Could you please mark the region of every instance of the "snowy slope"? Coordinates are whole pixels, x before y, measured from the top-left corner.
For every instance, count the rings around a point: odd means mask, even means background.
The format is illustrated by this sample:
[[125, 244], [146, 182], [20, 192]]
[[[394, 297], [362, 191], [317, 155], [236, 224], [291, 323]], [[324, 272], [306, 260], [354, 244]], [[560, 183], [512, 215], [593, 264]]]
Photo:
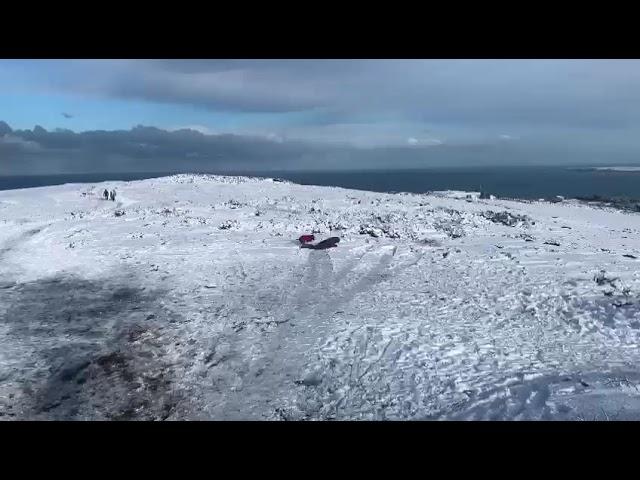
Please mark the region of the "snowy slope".
[[[571, 202], [551, 203], [468, 199], [464, 192], [441, 192], [428, 195], [383, 194], [238, 177], [183, 175], [140, 181], [0, 191], [0, 419], [640, 419], [639, 369], [640, 293], [640, 215]], [[343, 239], [336, 249], [317, 251], [298, 248], [297, 236], [309, 232]], [[117, 188], [116, 203], [100, 199], [103, 188]]]

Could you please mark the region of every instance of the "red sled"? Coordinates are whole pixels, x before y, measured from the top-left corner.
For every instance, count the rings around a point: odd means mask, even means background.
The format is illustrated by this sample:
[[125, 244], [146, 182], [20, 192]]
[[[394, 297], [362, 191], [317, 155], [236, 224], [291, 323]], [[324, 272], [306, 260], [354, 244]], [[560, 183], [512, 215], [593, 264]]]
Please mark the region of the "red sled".
[[301, 243], [303, 244], [311, 242], [316, 239], [315, 238], [314, 235], [303, 235], [299, 237], [300, 244]]

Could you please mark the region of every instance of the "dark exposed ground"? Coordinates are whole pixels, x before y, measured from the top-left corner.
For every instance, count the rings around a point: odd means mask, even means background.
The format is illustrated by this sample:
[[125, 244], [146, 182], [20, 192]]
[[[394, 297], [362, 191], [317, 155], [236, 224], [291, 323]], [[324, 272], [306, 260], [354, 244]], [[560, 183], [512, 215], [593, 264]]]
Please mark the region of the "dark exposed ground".
[[[3, 325], [8, 328], [5, 354], [22, 368], [11, 368], [11, 363], [0, 368], [0, 388], [10, 386], [13, 398], [0, 399], [0, 418], [81, 420], [86, 419], [106, 419], [119, 420], [142, 419], [151, 420], [168, 418], [179, 399], [173, 388], [174, 373], [166, 351], [173, 327], [181, 320], [162, 305], [163, 292], [137, 288], [131, 278], [111, 279], [102, 283], [68, 276], [57, 276], [36, 282], [23, 284], [6, 283], [0, 292], [5, 309], [0, 311]], [[17, 363], [20, 356], [31, 358], [26, 365]]]
[[636, 198], [607, 197], [598, 195], [591, 195], [589, 196], [577, 196], [576, 199], [591, 205], [593, 206], [610, 207], [625, 211], [636, 212], [640, 212], [640, 200]]

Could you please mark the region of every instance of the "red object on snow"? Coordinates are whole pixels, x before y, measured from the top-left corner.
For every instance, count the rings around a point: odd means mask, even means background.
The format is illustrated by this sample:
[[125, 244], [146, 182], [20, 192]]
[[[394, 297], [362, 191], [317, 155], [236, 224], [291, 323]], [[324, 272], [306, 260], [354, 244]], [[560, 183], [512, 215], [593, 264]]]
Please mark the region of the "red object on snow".
[[299, 239], [300, 243], [304, 244], [312, 241], [316, 239], [315, 238], [314, 235], [303, 235], [299, 237]]

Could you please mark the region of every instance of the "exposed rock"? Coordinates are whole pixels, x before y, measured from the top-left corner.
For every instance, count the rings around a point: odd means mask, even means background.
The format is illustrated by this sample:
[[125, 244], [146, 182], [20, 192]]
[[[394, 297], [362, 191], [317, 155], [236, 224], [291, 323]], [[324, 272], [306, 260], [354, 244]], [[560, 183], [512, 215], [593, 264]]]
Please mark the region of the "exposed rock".
[[227, 220], [218, 226], [219, 229], [222, 230], [228, 230], [234, 228], [236, 228], [238, 226], [238, 222], [234, 220], [234, 221]]
[[519, 238], [523, 239], [526, 242], [531, 242], [535, 240], [535, 239], [536, 238], [529, 234], [524, 233], [519, 235]]
[[487, 211], [482, 214], [482, 216], [493, 223], [499, 223], [511, 227], [522, 225], [527, 225], [532, 224], [531, 219], [525, 215], [518, 215], [507, 211], [497, 212]]

